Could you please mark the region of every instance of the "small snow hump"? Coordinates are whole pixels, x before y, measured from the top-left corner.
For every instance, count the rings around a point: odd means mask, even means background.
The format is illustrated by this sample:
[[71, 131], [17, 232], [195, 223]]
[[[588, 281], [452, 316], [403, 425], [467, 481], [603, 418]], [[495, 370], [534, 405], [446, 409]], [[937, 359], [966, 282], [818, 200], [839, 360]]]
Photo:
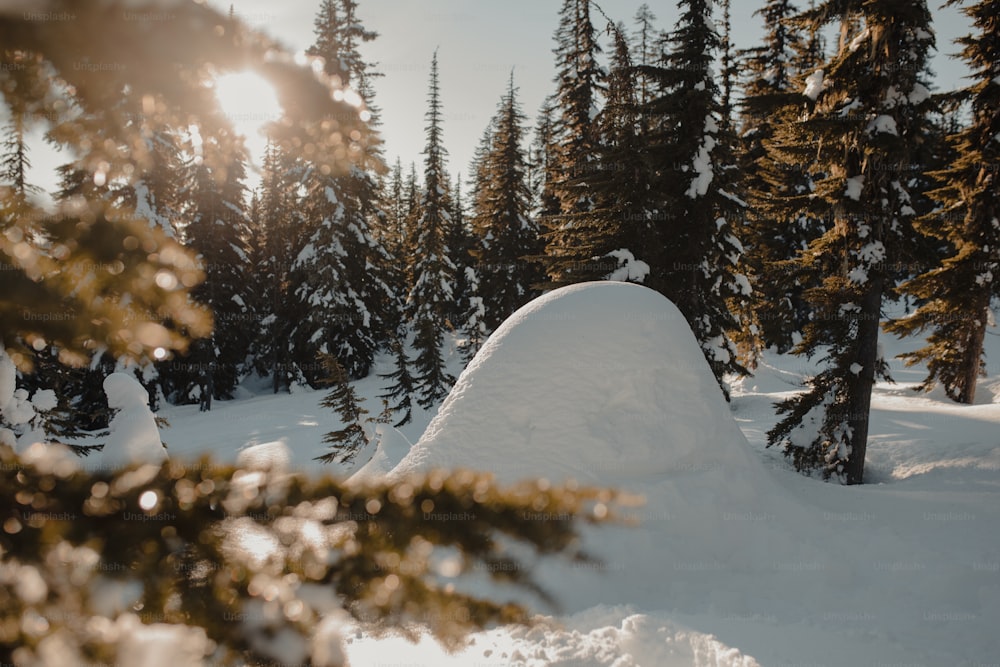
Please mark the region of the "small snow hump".
[[618, 282], [590, 282], [557, 289], [522, 307], [497, 329], [459, 379], [421, 439], [392, 471], [392, 476], [436, 468], [468, 468], [491, 471], [505, 482], [536, 477], [610, 483], [728, 464], [743, 467], [750, 465], [745, 441], [682, 312], [660, 293], [638, 285]]
[[134, 463], [160, 463], [167, 458], [166, 450], [161, 441], [155, 418], [148, 405], [148, 395], [146, 389], [131, 375], [119, 371], [106, 376], [103, 384], [109, 407], [118, 411], [109, 424], [109, 435], [102, 452], [102, 462], [111, 465], [128, 465]]

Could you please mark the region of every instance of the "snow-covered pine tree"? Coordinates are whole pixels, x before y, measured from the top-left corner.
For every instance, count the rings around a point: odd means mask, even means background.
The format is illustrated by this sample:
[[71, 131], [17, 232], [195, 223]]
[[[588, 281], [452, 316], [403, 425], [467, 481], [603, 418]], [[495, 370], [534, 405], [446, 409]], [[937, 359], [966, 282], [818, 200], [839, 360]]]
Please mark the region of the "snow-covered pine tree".
[[418, 354], [414, 360], [417, 402], [421, 407], [429, 408], [445, 397], [455, 380], [445, 369], [441, 346], [444, 341], [444, 334], [449, 328], [448, 315], [454, 301], [455, 265], [448, 256], [448, 236], [451, 226], [451, 199], [448, 195], [448, 177], [444, 170], [445, 150], [441, 132], [441, 96], [438, 84], [437, 50], [431, 61], [430, 88], [427, 100], [427, 142], [424, 147], [424, 186], [419, 208], [419, 218], [414, 226], [412, 250], [416, 253], [413, 266], [413, 282], [407, 302], [407, 309], [414, 334], [413, 346]]
[[342, 423], [342, 428], [324, 434], [323, 442], [329, 445], [330, 451], [314, 458], [324, 463], [333, 463], [346, 464], [352, 462], [356, 457], [369, 443], [372, 436], [366, 429], [371, 420], [367, 416], [369, 412], [362, 404], [363, 399], [359, 398], [354, 388], [349, 382], [350, 378], [346, 370], [332, 354], [320, 353], [319, 360], [325, 376], [321, 383], [331, 385], [331, 390], [320, 402], [321, 406], [336, 411]]
[[382, 247], [390, 259], [385, 265], [378, 267], [377, 273], [389, 288], [389, 300], [385, 309], [384, 328], [388, 342], [404, 321], [403, 305], [408, 291], [408, 231], [406, 185], [400, 160], [398, 156], [387, 180], [382, 178], [381, 192], [378, 215], [373, 229], [376, 243]]
[[[316, 384], [326, 371], [309, 362], [320, 354], [329, 354], [337, 358], [352, 378], [364, 377], [369, 373], [376, 351], [386, 338], [386, 317], [393, 300], [391, 288], [379, 271], [390, 264], [388, 252], [376, 241], [372, 223], [379, 215], [379, 181], [372, 168], [379, 159], [373, 148], [357, 144], [351, 149], [362, 155], [346, 174], [330, 174], [318, 169], [307, 170], [304, 179], [308, 238], [293, 262], [293, 293], [300, 306], [302, 318], [295, 323], [289, 334], [295, 345], [297, 362], [308, 382]], [[369, 66], [360, 56], [357, 48], [377, 35], [363, 29], [355, 13], [356, 4], [350, 0], [324, 0], [315, 23], [316, 40], [308, 53], [323, 58], [326, 73], [357, 90], [368, 88]]]
[[473, 266], [467, 266], [465, 270], [465, 278], [467, 289], [466, 309], [462, 317], [462, 340], [460, 347], [463, 362], [466, 366], [475, 356], [482, 347], [488, 336], [489, 330], [486, 324], [486, 307], [477, 272]]
[[472, 233], [468, 226], [466, 212], [461, 190], [461, 173], [455, 177], [451, 198], [450, 219], [447, 232], [447, 254], [454, 265], [453, 297], [448, 317], [452, 329], [459, 330], [464, 328], [464, 324], [470, 305], [470, 286], [467, 270], [474, 265], [473, 252], [475, 245]]
[[712, 68], [721, 43], [712, 20], [712, 0], [683, 0], [679, 3], [681, 14], [673, 32], [669, 35], [662, 62], [645, 70], [654, 88], [650, 101], [643, 110], [650, 120], [646, 150], [655, 171], [650, 188], [657, 198], [654, 215], [658, 217], [659, 243], [654, 244], [647, 260], [651, 269], [646, 284], [670, 298], [686, 317], [720, 385], [726, 373], [746, 373], [738, 360], [731, 334], [741, 326], [732, 306], [733, 300], [745, 299], [751, 293], [749, 282], [741, 272], [742, 245], [733, 232], [733, 222], [742, 215], [742, 204], [736, 195], [731, 134], [720, 131], [721, 110], [720, 91]]
[[816, 182], [811, 204], [833, 222], [801, 255], [800, 262], [818, 265], [824, 272], [822, 285], [806, 292], [814, 315], [796, 352], [809, 355], [822, 349], [826, 367], [808, 381], [808, 390], [778, 405], [783, 418], [768, 434], [769, 445], [781, 446], [799, 470], [818, 470], [847, 484], [862, 484], [868, 432], [871, 394], [876, 377], [887, 377], [887, 363], [879, 356], [878, 339], [882, 300], [896, 288], [892, 265], [906, 258], [906, 251], [913, 246], [913, 210], [907, 185], [890, 165], [909, 165], [932, 99], [922, 79], [934, 37], [930, 30], [930, 14], [924, 0], [855, 0], [843, 1], [824, 1], [804, 16], [818, 28], [829, 21], [841, 21], [842, 32], [838, 50], [810, 79], [805, 95], [816, 102], [794, 129], [802, 133], [802, 143], [812, 141], [826, 176]]
[[211, 399], [230, 399], [245, 370], [244, 366], [252, 338], [249, 330], [255, 318], [248, 287], [251, 283], [251, 228], [246, 209], [246, 156], [242, 149], [227, 151], [226, 160], [211, 166], [207, 160], [192, 159], [188, 169], [189, 180], [182, 190], [185, 199], [183, 232], [185, 245], [196, 252], [205, 280], [192, 290], [193, 299], [212, 310], [214, 326], [211, 336], [193, 342], [190, 352], [167, 363], [161, 373], [169, 376], [172, 392], [167, 396], [172, 401], [185, 403], [197, 398], [205, 409], [210, 409]]
[[292, 327], [302, 316], [297, 302], [293, 297], [295, 287], [291, 282], [291, 266], [304, 245], [301, 232], [304, 226], [304, 217], [298, 191], [301, 181], [301, 163], [270, 141], [262, 158], [262, 176], [259, 206], [259, 235], [253, 247], [257, 301], [256, 312], [260, 315], [259, 326], [251, 351], [254, 367], [261, 376], [271, 376], [273, 393], [305, 381], [296, 361], [299, 357], [290, 336]]
[[414, 334], [415, 361], [415, 388], [418, 394], [417, 403], [427, 409], [445, 397], [455, 379], [445, 369], [442, 347], [444, 335], [449, 328], [448, 314], [454, 299], [455, 266], [448, 254], [448, 236], [451, 224], [451, 201], [448, 178], [444, 167], [446, 152], [442, 139], [442, 109], [440, 99], [437, 52], [435, 51], [431, 64], [426, 133], [423, 194], [418, 207], [419, 218], [413, 227], [413, 280], [406, 307]]
[[765, 30], [764, 44], [741, 53], [749, 79], [745, 87], [741, 110], [742, 124], [740, 167], [748, 203], [742, 237], [746, 248], [746, 267], [753, 287], [752, 308], [762, 347], [775, 346], [779, 352], [787, 352], [800, 339], [809, 317], [809, 309], [803, 297], [804, 290], [819, 283], [818, 272], [795, 261], [801, 251], [823, 231], [823, 220], [809, 212], [808, 205], [815, 169], [815, 145], [799, 135], [795, 141], [786, 140], [781, 134], [785, 125], [795, 125], [801, 113], [805, 80], [820, 64], [818, 31], [813, 30], [808, 37], [802, 34], [803, 27], [792, 20], [799, 12], [791, 0], [770, 0], [757, 14], [763, 17]]
[[977, 32], [957, 40], [964, 47], [961, 54], [971, 69], [976, 82], [960, 91], [959, 98], [971, 105], [971, 124], [949, 138], [957, 157], [945, 168], [931, 174], [941, 185], [928, 194], [939, 206], [917, 221], [918, 230], [946, 241], [952, 249], [939, 265], [925, 271], [902, 286], [902, 292], [920, 300], [920, 305], [913, 314], [889, 323], [887, 330], [902, 336], [931, 330], [926, 346], [901, 356], [909, 363], [927, 362], [928, 375], [919, 389], [928, 390], [940, 381], [950, 399], [969, 404], [975, 401], [977, 379], [983, 374], [985, 331], [993, 316], [991, 306], [1000, 295], [1000, 180], [997, 176], [1000, 154], [1000, 0], [983, 0], [962, 9], [972, 20]]
[[551, 163], [546, 175], [552, 180], [547, 185], [559, 203], [558, 211], [542, 217], [540, 223], [544, 230], [545, 248], [544, 261], [548, 278], [547, 287], [557, 287], [592, 278], [594, 264], [591, 243], [585, 231], [578, 233], [576, 223], [577, 216], [593, 208], [589, 182], [600, 167], [598, 152], [600, 138], [595, 121], [606, 73], [598, 60], [601, 50], [591, 18], [591, 0], [563, 0], [555, 35], [556, 75], [557, 90], [552, 101], [555, 117], [553, 130]]
[[405, 337], [398, 335], [389, 340], [389, 350], [394, 359], [395, 369], [392, 373], [378, 375], [380, 378], [390, 380], [391, 384], [377, 396], [386, 402], [389, 411], [395, 415], [402, 413], [402, 417], [394, 424], [397, 428], [412, 421], [413, 397], [416, 392], [416, 382], [410, 371], [411, 362], [406, 353]]
[[479, 301], [485, 309], [484, 322], [486, 329], [492, 331], [516, 310], [536, 295], [532, 286], [543, 280], [541, 266], [531, 258], [538, 256], [542, 249], [537, 225], [531, 215], [531, 193], [528, 182], [528, 163], [523, 147], [525, 117], [521, 111], [512, 73], [509, 86], [484, 138], [486, 142], [475, 166], [473, 189], [474, 195], [472, 225], [477, 244], [475, 272], [480, 294], [489, 296]]
[[[330, 117], [339, 120], [337, 140], [358, 131], [363, 141], [368, 132], [359, 110], [334, 96], [335, 87], [298, 63], [279, 45], [203, 3], [182, 3], [171, 7], [171, 20], [139, 33], [127, 1], [73, 4], [73, 21], [35, 21], [28, 31], [19, 7], [0, 3], [0, 28], [7, 54], [18, 54], [20, 68], [0, 72], [4, 117], [14, 108], [43, 115], [48, 141], [74, 155], [81, 177], [91, 185], [47, 212], [38, 201], [31, 204], [32, 214], [22, 216], [0, 235], [0, 251], [6, 266], [0, 286], [0, 311], [28, 303], [43, 311], [68, 313], [68, 318], [25, 323], [24, 319], [0, 317], [0, 335], [9, 347], [27, 328], [68, 354], [88, 356], [87, 341], [106, 341], [112, 354], [154, 357], [158, 350], [183, 350], [187, 341], [163, 323], [185, 322], [202, 332], [210, 327], [210, 318], [185, 297], [199, 275], [186, 250], [132, 211], [116, 205], [99, 191], [138, 180], [150, 161], [143, 126], [182, 129], [195, 126], [207, 137], [219, 126], [218, 102], [209, 85], [212, 74], [252, 67], [274, 82], [288, 119], [275, 129], [285, 147], [312, 145], [311, 159], [322, 167], [337, 169], [348, 165], [350, 157], [328, 129]], [[43, 218], [56, 258], [29, 243]], [[122, 63], [122, 44], [128, 44], [128, 66], [109, 70], [100, 63]], [[169, 284], [171, 275], [178, 280], [176, 289], [164, 290], [151, 276]], [[114, 270], [93, 270], [96, 264]]]

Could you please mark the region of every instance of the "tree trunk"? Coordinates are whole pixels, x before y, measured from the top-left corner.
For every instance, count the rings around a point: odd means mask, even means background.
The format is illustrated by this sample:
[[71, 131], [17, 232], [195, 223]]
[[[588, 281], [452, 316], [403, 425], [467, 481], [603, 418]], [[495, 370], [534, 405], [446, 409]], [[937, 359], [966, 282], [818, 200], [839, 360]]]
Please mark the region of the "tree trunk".
[[978, 309], [978, 316], [969, 333], [965, 350], [962, 384], [958, 402], [970, 405], [974, 403], [981, 364], [986, 325], [988, 318], [988, 307]]
[[885, 277], [879, 275], [871, 277], [868, 290], [864, 294], [859, 315], [857, 356], [856, 363], [863, 367], [850, 386], [849, 412], [847, 423], [851, 430], [850, 442], [852, 450], [845, 467], [846, 483], [850, 485], [863, 483], [864, 466], [870, 418], [871, 395], [875, 380], [875, 370], [878, 359], [878, 339], [880, 327], [881, 307]]

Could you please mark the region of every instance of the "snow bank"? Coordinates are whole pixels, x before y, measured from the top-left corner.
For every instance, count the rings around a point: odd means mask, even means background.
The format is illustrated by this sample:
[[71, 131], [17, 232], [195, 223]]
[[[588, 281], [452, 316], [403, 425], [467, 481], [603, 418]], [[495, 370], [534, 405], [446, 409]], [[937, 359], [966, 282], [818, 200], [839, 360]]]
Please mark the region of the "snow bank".
[[393, 471], [394, 476], [439, 467], [467, 467], [493, 472], [502, 482], [540, 476], [605, 484], [634, 479], [656, 479], [725, 464], [747, 470], [758, 463], [750, 459], [742, 435], [681, 312], [663, 296], [650, 289], [628, 283], [598, 282], [571, 286], [551, 292], [518, 310], [493, 334], [462, 375], [421, 438]]
[[128, 465], [134, 463], [159, 463], [167, 458], [166, 450], [162, 444], [154, 416], [148, 406], [148, 392], [132, 375], [120, 372], [109, 374], [104, 380], [103, 387], [107, 397], [109, 407], [118, 410], [109, 426], [110, 433], [101, 454], [102, 463], [111, 466]]
[[[601, 282], [576, 285], [553, 291], [518, 310], [494, 334], [465, 371], [420, 440], [390, 474], [390, 479], [434, 468], [469, 468], [493, 472], [502, 483], [540, 476], [555, 482], [571, 478], [590, 485], [615, 488], [645, 496], [646, 506], [625, 513], [636, 525], [603, 526], [586, 532], [584, 548], [602, 560], [593, 564], [540, 563], [537, 576], [570, 612], [602, 604], [636, 604], [645, 609], [660, 609], [667, 605], [702, 610], [711, 603], [730, 613], [747, 613], [749, 602], [738, 586], [718, 589], [719, 572], [772, 577], [775, 549], [802, 561], [816, 556], [783, 527], [781, 519], [796, 511], [760, 461], [754, 458], [684, 317], [672, 303], [655, 291], [629, 283]], [[487, 581], [471, 584], [490, 595], [509, 597], [510, 590], [493, 589]]]

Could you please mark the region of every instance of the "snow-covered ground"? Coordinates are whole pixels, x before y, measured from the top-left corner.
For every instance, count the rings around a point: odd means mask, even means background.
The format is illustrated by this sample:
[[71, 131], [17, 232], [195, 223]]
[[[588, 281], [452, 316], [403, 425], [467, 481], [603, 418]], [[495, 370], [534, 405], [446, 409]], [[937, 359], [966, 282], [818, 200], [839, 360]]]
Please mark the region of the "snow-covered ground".
[[[764, 448], [765, 433], [776, 420], [772, 404], [794, 391], [815, 366], [797, 357], [767, 355], [755, 376], [738, 382], [727, 406], [682, 318], [669, 301], [641, 287], [605, 282], [559, 290], [522, 309], [497, 332], [467, 370], [437, 415], [414, 411], [415, 421], [399, 430], [385, 428], [380, 450], [363, 475], [393, 474], [435, 466], [482, 468], [504, 480], [544, 476], [555, 481], [569, 477], [642, 495], [646, 504], [622, 510], [634, 524], [588, 528], [585, 546], [604, 562], [588, 567], [542, 562], [536, 576], [562, 603], [537, 629], [501, 628], [474, 635], [466, 649], [450, 656], [428, 638], [413, 646], [401, 638], [375, 639], [362, 628], [348, 634], [346, 649], [352, 665], [575, 666], [653, 667], [683, 665], [935, 666], [982, 667], [1000, 662], [1000, 330], [987, 334], [988, 371], [975, 406], [954, 405], [940, 393], [914, 394], [924, 371], [891, 361], [897, 384], [879, 383], [874, 398], [865, 486], [849, 488], [808, 479], [792, 471], [779, 452]], [[323, 434], [337, 426], [336, 416], [318, 406], [324, 392], [271, 395], [248, 386], [240, 400], [215, 402], [209, 414], [193, 406], [162, 409], [171, 426], [160, 433], [171, 457], [193, 457], [205, 452], [232, 462], [246, 443], [284, 440], [294, 467], [318, 471]], [[374, 375], [355, 385], [375, 414], [383, 381]], [[919, 341], [884, 338], [887, 356], [915, 348]], [[475, 579], [459, 584], [504, 598], [512, 594]], [[392, 370], [385, 359], [375, 371]], [[373, 456], [366, 451], [355, 468]]]

